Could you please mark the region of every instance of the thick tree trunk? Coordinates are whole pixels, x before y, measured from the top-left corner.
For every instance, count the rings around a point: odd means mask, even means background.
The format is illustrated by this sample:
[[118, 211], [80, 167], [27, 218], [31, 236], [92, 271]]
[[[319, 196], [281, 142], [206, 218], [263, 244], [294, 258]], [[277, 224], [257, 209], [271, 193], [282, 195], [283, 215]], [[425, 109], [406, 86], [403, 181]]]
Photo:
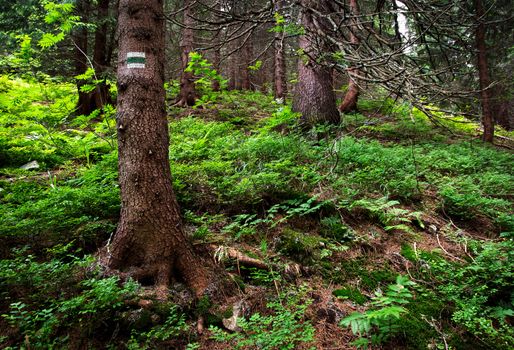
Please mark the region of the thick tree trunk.
[[479, 75], [479, 81], [481, 93], [482, 117], [482, 123], [484, 130], [482, 138], [484, 141], [492, 143], [494, 138], [494, 120], [491, 111], [491, 102], [489, 84], [490, 86], [490, 81], [488, 69], [487, 54], [486, 42], [485, 40], [486, 30], [483, 17], [485, 13], [482, 0], [475, 0], [475, 5], [477, 21], [477, 25], [475, 34], [477, 53], [477, 63]]
[[182, 37], [180, 45], [181, 55], [182, 73], [180, 83], [180, 93], [176, 105], [181, 107], [192, 106], [195, 104], [196, 98], [196, 93], [193, 74], [192, 72], [186, 72], [185, 69], [187, 68], [189, 61], [189, 53], [193, 51], [194, 33], [193, 33], [192, 2], [191, 0], [184, 0], [184, 4], [183, 23], [184, 27], [182, 33]]
[[[298, 65], [298, 82], [296, 86], [293, 101], [293, 111], [302, 113], [301, 122], [307, 125], [312, 125], [322, 122], [326, 122], [336, 124], [340, 122], [340, 115], [336, 107], [336, 100], [332, 84], [332, 74], [331, 69], [318, 64], [315, 59], [317, 55], [312, 39], [311, 34], [315, 29], [313, 21], [312, 14], [303, 9], [302, 18], [302, 24], [306, 31], [305, 35], [300, 36], [299, 41], [300, 48], [305, 53], [305, 57], [300, 57]], [[318, 3], [321, 8], [326, 0], [313, 3], [311, 0], [303, 0], [306, 4], [305, 8], [316, 3]]]
[[208, 275], [200, 260], [195, 255], [183, 232], [178, 205], [172, 187], [168, 153], [169, 136], [165, 107], [164, 72], [164, 50], [165, 46], [163, 2], [159, 0], [121, 0], [119, 6], [119, 15], [118, 24], [119, 32], [117, 128], [118, 132], [119, 168], [119, 179], [121, 194], [121, 216], [116, 233], [108, 249], [108, 265], [111, 269], [118, 270], [136, 278], [154, 282], [159, 287], [164, 288], [169, 285], [171, 276], [176, 273], [199, 295], [203, 293], [208, 283]]
[[[359, 70], [354, 67], [348, 69], [348, 75], [349, 79], [348, 90], [344, 97], [340, 106], [339, 107], [339, 111], [343, 113], [347, 113], [352, 111], [357, 110], [357, 104], [360, 91], [357, 80], [357, 76], [359, 75]], [[350, 0], [349, 2], [352, 15], [350, 31], [350, 41], [351, 45], [359, 46], [360, 40], [357, 35], [358, 27], [358, 20], [359, 10], [357, 0]]]
[[[275, 98], [280, 99], [285, 102], [285, 100], [287, 93], [286, 68], [286, 63], [285, 58], [284, 47], [285, 31], [280, 32], [276, 32], [274, 39], [274, 86]], [[275, 0], [275, 12], [280, 13], [284, 6], [284, 0]]]

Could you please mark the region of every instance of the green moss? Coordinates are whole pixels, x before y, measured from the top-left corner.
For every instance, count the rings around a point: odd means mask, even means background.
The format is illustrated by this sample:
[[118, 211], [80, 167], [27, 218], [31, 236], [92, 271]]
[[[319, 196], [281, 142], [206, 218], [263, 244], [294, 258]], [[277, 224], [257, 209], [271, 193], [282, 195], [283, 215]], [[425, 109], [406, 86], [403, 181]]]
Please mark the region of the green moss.
[[335, 296], [342, 299], [347, 299], [351, 300], [360, 305], [363, 305], [367, 300], [368, 302], [368, 298], [361, 293], [357, 288], [349, 287], [345, 287], [347, 288], [337, 289], [335, 290], [331, 293]]
[[[445, 310], [446, 304], [442, 301], [434, 294], [427, 291], [422, 291], [417, 293], [417, 298], [412, 300], [406, 307], [408, 311], [403, 317], [399, 319], [399, 327], [402, 331], [401, 335], [397, 337], [406, 345], [408, 349], [414, 349], [425, 350], [431, 343], [439, 341], [440, 337], [434, 328], [427, 323], [427, 321], [439, 322], [443, 318], [448, 317], [448, 314]], [[452, 331], [449, 329], [444, 329], [445, 333]], [[443, 327], [443, 325], [438, 326]]]
[[293, 229], [286, 228], [282, 233], [278, 246], [278, 248], [281, 252], [294, 260], [304, 264], [311, 264], [319, 259], [319, 252], [321, 237], [309, 235], [308, 234], [292, 230]]
[[360, 274], [362, 286], [371, 290], [375, 289], [382, 284], [389, 284], [394, 283], [397, 274], [391, 270], [387, 268], [382, 269], [370, 271], [363, 269], [362, 273]]
[[405, 243], [403, 245], [402, 243], [400, 254], [408, 260], [412, 262], [416, 262], [418, 259], [414, 250], [409, 243]]
[[212, 307], [212, 303], [210, 299], [207, 295], [203, 295], [197, 302], [195, 310], [198, 315], [204, 315], [208, 314], [209, 309]]

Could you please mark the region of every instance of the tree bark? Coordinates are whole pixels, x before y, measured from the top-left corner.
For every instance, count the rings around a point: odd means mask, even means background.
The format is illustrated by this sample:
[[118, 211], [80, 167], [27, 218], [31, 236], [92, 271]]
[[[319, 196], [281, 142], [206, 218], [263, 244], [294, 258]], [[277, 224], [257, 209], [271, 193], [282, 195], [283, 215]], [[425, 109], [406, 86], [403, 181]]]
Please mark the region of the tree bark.
[[[119, 38], [117, 119], [119, 180], [121, 195], [121, 211], [120, 220], [113, 240], [108, 247], [107, 264], [109, 268], [120, 271], [140, 280], [152, 281], [157, 287], [165, 289], [170, 284], [170, 278], [176, 274], [184, 280], [199, 296], [205, 291], [208, 283], [208, 273], [201, 260], [197, 258], [183, 232], [178, 205], [173, 191], [168, 153], [169, 140], [167, 120], [165, 112], [164, 67], [165, 34], [163, 4], [162, 0], [121, 0], [119, 4], [118, 34]], [[134, 53], [141, 53], [138, 58], [134, 62]]]
[[92, 98], [94, 101], [95, 108], [102, 108], [104, 105], [112, 103], [109, 93], [109, 88], [103, 75], [109, 65], [109, 61], [107, 61], [107, 37], [108, 27], [107, 23], [109, 12], [109, 8], [110, 0], [100, 0], [98, 3], [97, 24], [98, 26], [95, 32], [95, 43], [93, 55], [93, 64], [96, 75], [101, 82], [97, 84], [97, 86], [93, 94]]
[[[107, 36], [108, 28], [107, 21], [109, 13], [109, 6], [110, 0], [102, 0], [98, 2], [96, 20], [98, 26], [95, 31], [94, 41], [93, 56], [92, 61], [88, 61], [88, 33], [87, 28], [79, 28], [74, 36], [75, 46], [75, 70], [77, 75], [85, 73], [88, 68], [93, 68], [95, 71], [95, 80], [101, 80], [96, 86], [94, 90], [89, 92], [85, 92], [81, 91], [81, 87], [88, 83], [80, 80], [77, 83], [79, 98], [76, 111], [77, 115], [89, 115], [95, 110], [112, 103], [109, 92], [109, 88], [106, 83], [104, 73], [109, 64], [107, 48]], [[85, 23], [86, 23], [90, 13], [90, 2], [86, 0], [79, 0], [76, 6], [77, 12]]]
[[[215, 46], [213, 50], [213, 68], [219, 73], [220, 73], [221, 61], [221, 45], [219, 37], [221, 34], [222, 29], [215, 33], [216, 36], [213, 39], [215, 43]], [[212, 89], [217, 92], [221, 91], [221, 85], [219, 80], [216, 79], [212, 81]]]
[[477, 25], [475, 33], [475, 37], [477, 52], [477, 65], [479, 74], [479, 78], [482, 112], [482, 123], [484, 130], [482, 137], [483, 141], [492, 143], [494, 138], [494, 120], [491, 111], [491, 104], [490, 91], [489, 87], [490, 83], [487, 58], [486, 35], [486, 29], [483, 18], [485, 13], [482, 0], [475, 0], [475, 6], [477, 21]]
[[[352, 67], [348, 69], [349, 84], [348, 82], [348, 90], [344, 97], [340, 106], [339, 107], [339, 112], [346, 113], [357, 110], [357, 104], [360, 91], [357, 80], [357, 76], [359, 75], [359, 71], [357, 67]], [[351, 45], [357, 47], [360, 43], [360, 38], [356, 35], [358, 30], [358, 21], [359, 10], [357, 0], [350, 0], [349, 2], [352, 15], [350, 30], [350, 41]]]
[[311, 34], [316, 31], [313, 21], [312, 14], [306, 9], [310, 6], [316, 6], [323, 7], [326, 0], [313, 2], [312, 0], [302, 0], [303, 7], [302, 14], [302, 24], [305, 28], [306, 34], [300, 36], [299, 41], [300, 48], [304, 53], [304, 57], [300, 57], [298, 65], [298, 82], [296, 86], [293, 101], [293, 110], [302, 114], [301, 120], [304, 125], [312, 125], [322, 122], [326, 122], [336, 124], [340, 122], [340, 115], [336, 107], [336, 100], [332, 84], [332, 74], [330, 69], [317, 63], [315, 59], [317, 55], [314, 38]]
[[[285, 103], [285, 99], [287, 94], [286, 67], [284, 48], [285, 31], [275, 32], [274, 43], [274, 86], [275, 98], [280, 99]], [[275, 0], [275, 12], [280, 13], [284, 6], [284, 0]]]
[[193, 73], [185, 71], [189, 62], [189, 53], [193, 51], [193, 45], [194, 39], [192, 9], [193, 4], [191, 0], [184, 0], [183, 23], [184, 27], [182, 31], [182, 38], [180, 43], [181, 55], [182, 73], [180, 83], [180, 93], [176, 105], [181, 107], [192, 106], [195, 104], [196, 98], [196, 94]]
[[240, 72], [242, 79], [241, 88], [244, 90], [253, 90], [253, 86], [251, 80], [251, 76], [249, 67], [251, 63], [253, 55], [253, 51], [252, 38], [249, 38], [243, 46], [242, 50], [243, 56], [242, 58], [243, 64], [240, 68]]
[[[73, 35], [73, 39], [75, 47], [74, 50], [74, 56], [75, 74], [78, 75], [85, 73], [88, 68], [87, 56], [88, 52], [88, 33], [87, 28], [79, 27], [81, 28], [76, 29]], [[91, 95], [89, 93], [81, 91], [82, 86], [83, 86], [87, 83], [82, 80], [77, 80], [78, 99], [75, 113], [78, 115], [86, 115], [90, 114]], [[77, 0], [75, 8], [77, 15], [81, 17], [82, 21], [87, 22], [89, 15], [89, 0]]]

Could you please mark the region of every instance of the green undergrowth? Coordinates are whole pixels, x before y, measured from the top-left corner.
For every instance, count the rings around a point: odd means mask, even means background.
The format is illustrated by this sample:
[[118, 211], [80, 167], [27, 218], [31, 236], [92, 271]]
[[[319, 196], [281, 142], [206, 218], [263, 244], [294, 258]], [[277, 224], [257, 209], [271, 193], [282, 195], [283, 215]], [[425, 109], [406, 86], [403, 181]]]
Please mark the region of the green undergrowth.
[[[505, 349], [512, 345], [512, 252], [514, 173], [514, 155], [471, 138], [476, 125], [444, 121], [446, 128], [436, 127], [417, 110], [398, 102], [360, 100], [360, 112], [345, 116], [340, 127], [321, 125], [306, 131], [298, 126], [299, 115], [259, 92], [214, 92], [206, 90], [211, 96], [190, 110], [169, 107], [170, 157], [173, 184], [188, 229], [196, 243], [238, 244], [254, 247], [246, 253], [278, 268], [271, 271], [251, 270], [227, 263], [239, 275], [238, 286], [258, 285], [274, 295], [276, 287], [292, 288], [291, 278], [282, 278], [281, 271], [295, 263], [308, 267], [309, 274], [322, 277], [325, 284], [336, 285], [333, 295], [371, 311], [362, 313], [370, 322], [370, 331], [380, 330], [380, 324], [373, 323], [374, 312], [387, 305], [376, 303], [379, 292], [408, 282], [398, 279], [398, 264], [391, 263], [378, 247], [393, 239], [403, 247], [398, 253], [413, 264], [412, 274], [420, 282], [401, 306], [401, 316], [393, 332], [377, 340], [391, 344], [401, 344], [411, 349], [444, 348], [445, 340], [451, 348], [471, 349], [490, 344]], [[24, 348], [27, 337], [31, 348], [65, 348], [95, 334], [100, 343], [81, 344], [93, 348], [199, 348], [192, 335], [193, 311], [168, 305], [165, 311], [138, 312], [126, 301], [135, 296], [137, 285], [103, 277], [89, 268], [93, 259], [88, 256], [104, 245], [116, 228], [120, 205], [117, 178], [117, 147], [113, 132], [115, 109], [109, 106], [88, 116], [74, 116], [75, 87], [49, 79], [37, 82], [0, 78], [0, 283], [2, 295], [0, 329], [0, 347]], [[304, 294], [270, 297], [268, 307], [241, 322], [243, 332], [230, 334], [214, 331], [218, 340], [235, 347], [253, 346], [279, 349], [313, 341], [313, 320], [308, 318], [309, 299]], [[470, 256], [457, 263], [444, 260], [439, 253], [412, 249], [412, 242], [420, 242], [428, 233], [427, 215], [493, 240], [468, 243]], [[32, 160], [39, 164], [32, 170], [19, 168]], [[175, 95], [175, 83], [167, 86], [169, 97]], [[365, 334], [369, 341], [381, 332]], [[208, 325], [221, 327], [219, 318]]]

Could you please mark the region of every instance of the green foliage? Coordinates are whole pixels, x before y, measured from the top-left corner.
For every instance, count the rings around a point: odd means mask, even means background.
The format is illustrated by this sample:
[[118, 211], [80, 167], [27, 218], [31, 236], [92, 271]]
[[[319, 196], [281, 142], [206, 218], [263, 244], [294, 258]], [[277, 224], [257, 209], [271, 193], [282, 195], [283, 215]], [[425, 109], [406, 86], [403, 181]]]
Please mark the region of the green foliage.
[[355, 234], [353, 230], [343, 222], [341, 218], [337, 216], [330, 216], [322, 218], [320, 222], [321, 226], [321, 233], [324, 237], [332, 239], [339, 242], [347, 242], [351, 241], [355, 238]]
[[291, 229], [284, 229], [281, 235], [280, 240], [278, 243], [278, 247], [281, 252], [287, 256], [301, 263], [310, 265], [315, 261], [321, 259], [321, 238], [304, 233], [295, 231]]
[[367, 211], [371, 217], [377, 219], [380, 224], [383, 225], [386, 231], [398, 230], [406, 232], [413, 232], [409, 225], [414, 219], [423, 229], [424, 225], [420, 219], [421, 212], [412, 212], [409, 210], [397, 207], [401, 203], [394, 200], [389, 200], [385, 197], [382, 197], [376, 200], [372, 199], [361, 199], [353, 202], [350, 206], [350, 210], [354, 210], [357, 209]]
[[213, 91], [212, 86], [214, 82], [217, 82], [222, 90], [226, 88], [228, 80], [224, 79], [213, 67], [211, 63], [198, 52], [190, 52], [188, 64], [184, 72], [189, 72], [193, 74], [195, 79], [195, 87], [200, 93], [200, 97], [194, 107], [207, 107], [213, 104], [219, 98], [219, 92]]
[[414, 285], [414, 282], [410, 281], [407, 277], [399, 275], [396, 280], [396, 284], [388, 286], [387, 290], [384, 295], [381, 291], [377, 291], [371, 302], [372, 308], [363, 313], [356, 312], [340, 321], [340, 325], [346, 327], [350, 326], [354, 335], [359, 335], [359, 339], [352, 343], [360, 348], [366, 348], [371, 345], [376, 345], [385, 341], [399, 331], [398, 322], [402, 314], [407, 312], [403, 305], [409, 303], [413, 296], [407, 287]]
[[292, 197], [298, 192], [310, 187], [319, 179], [314, 170], [306, 165], [314, 159], [314, 151], [297, 136], [286, 136], [274, 134], [247, 136], [229, 123], [204, 122], [193, 118], [186, 118], [170, 124], [172, 143], [170, 150], [175, 187], [181, 201], [203, 206], [206, 200], [213, 200], [220, 204], [240, 206], [242, 202], [249, 206], [263, 202], [265, 198]]
[[262, 124], [261, 131], [263, 134], [268, 133], [273, 130], [279, 131], [281, 129], [286, 128], [290, 129], [295, 126], [296, 126], [299, 120], [300, 114], [292, 112], [291, 107], [287, 105], [278, 108], [271, 116], [270, 118], [267, 118], [260, 123]]
[[18, 182], [0, 181], [0, 187], [4, 190], [0, 191], [0, 233], [0, 241], [8, 240], [29, 243], [36, 245], [46, 242], [68, 242], [75, 239], [77, 244], [89, 249], [94, 248], [113, 231], [113, 225], [110, 220], [117, 218], [119, 211], [119, 189], [117, 184], [116, 161], [116, 155], [114, 154], [101, 162], [84, 171], [80, 172], [80, 176], [63, 180], [46, 174], [39, 181], [31, 182]]
[[512, 193], [514, 180], [511, 167], [513, 156], [506, 152], [499, 152], [489, 147], [481, 145], [474, 145], [464, 142], [447, 145], [440, 143], [422, 143], [415, 145], [386, 145], [364, 139], [358, 140], [351, 137], [345, 137], [335, 142], [334, 147], [338, 159], [331, 165], [337, 174], [333, 179], [333, 188], [339, 189], [342, 207], [350, 207], [355, 199], [362, 199], [367, 202], [386, 196], [391, 200], [396, 200], [408, 203], [418, 201], [427, 189], [436, 189], [440, 196], [440, 206], [449, 215], [459, 218], [473, 218], [479, 216], [485, 216], [496, 222], [498, 227], [505, 231], [511, 231], [508, 216], [512, 215], [508, 193]]
[[74, 7], [73, 3], [59, 3], [48, 1], [43, 5], [47, 13], [45, 17], [45, 22], [56, 26], [55, 32], [53, 33], [48, 32], [43, 34], [41, 39], [39, 40], [38, 44], [44, 49], [54, 46], [65, 38], [65, 35], [69, 34], [73, 28], [79, 24], [80, 16], [73, 15]]
[[53, 253], [62, 255], [59, 259], [55, 258], [46, 262], [37, 262], [34, 256], [23, 250], [16, 251], [15, 258], [10, 260], [0, 260], [0, 292], [4, 300], [11, 300], [8, 313], [2, 315], [12, 327], [16, 329], [14, 342], [21, 346], [29, 339], [31, 346], [36, 349], [46, 349], [50, 347], [66, 347], [66, 343], [70, 334], [76, 332], [77, 326], [86, 338], [100, 327], [102, 322], [112, 322], [117, 316], [116, 312], [124, 306], [123, 301], [133, 295], [138, 286], [133, 282], [128, 282], [122, 285], [117, 277], [112, 277], [104, 279], [86, 275], [84, 279], [80, 280], [86, 266], [90, 265], [92, 261], [91, 257], [80, 258], [68, 253], [69, 245], [58, 249], [53, 249]]
[[211, 336], [217, 341], [233, 343], [233, 349], [243, 349], [246, 347], [253, 347], [265, 350], [277, 350], [294, 349], [299, 345], [303, 343], [308, 343], [314, 341], [314, 328], [309, 322], [305, 320], [305, 311], [312, 301], [308, 300], [304, 300], [305, 291], [300, 291], [296, 293], [282, 296], [283, 300], [272, 301], [266, 305], [273, 313], [269, 315], [254, 314], [247, 320], [243, 318], [239, 319], [237, 324], [243, 330], [240, 332], [228, 333], [214, 326], [209, 328], [213, 335]]
[[[394, 335], [414, 348], [424, 348], [443, 332], [454, 332], [455, 322], [486, 345], [510, 348], [513, 336], [508, 326], [512, 319], [512, 244], [509, 238], [514, 229], [511, 201], [513, 191], [512, 154], [495, 148], [442, 135], [417, 110], [390, 102], [360, 100], [361, 111], [389, 113], [385, 120], [368, 120], [368, 113], [347, 115], [341, 127], [320, 126], [305, 134], [297, 128], [298, 115], [288, 106], [279, 106], [270, 96], [255, 92], [230, 91], [215, 94], [202, 100], [206, 108], [194, 116], [170, 120], [170, 156], [173, 183], [187, 223], [193, 226], [193, 238], [207, 242], [245, 238], [245, 243], [261, 243], [261, 254], [281, 265], [280, 255], [320, 268], [324, 276], [344, 286], [333, 294], [362, 304], [368, 301], [364, 295], [380, 287], [388, 291], [373, 298], [370, 310], [347, 321], [359, 323], [356, 329], [369, 329], [360, 344], [382, 341]], [[83, 268], [92, 261], [68, 252], [79, 247], [88, 252], [95, 251], [115, 230], [120, 205], [117, 172], [115, 109], [110, 105], [87, 116], [71, 117], [76, 101], [76, 87], [39, 74], [37, 82], [0, 76], [0, 249], [0, 293], [4, 316], [14, 327], [2, 344], [23, 347], [23, 335], [29, 336], [31, 348], [67, 348], [69, 339], [88, 339], [93, 333], [101, 345], [140, 348], [185, 345], [186, 315], [173, 308], [157, 322], [148, 315], [137, 326], [124, 324], [131, 315], [123, 301], [134, 293], [135, 285], [124, 285], [114, 278], [100, 279], [95, 272]], [[376, 238], [374, 225], [358, 225], [363, 217], [387, 231], [424, 229], [420, 210], [437, 207], [441, 215], [469, 222], [487, 220], [496, 226], [486, 234], [503, 233], [504, 240], [470, 247], [475, 260], [463, 265], [448, 264], [434, 253], [423, 252], [402, 241], [401, 255], [415, 264], [411, 273], [439, 284], [436, 295], [431, 291], [413, 301], [402, 290], [388, 289], [398, 275], [386, 260], [371, 262], [364, 257], [339, 261], [347, 247], [341, 243], [360, 241], [367, 233]], [[245, 346], [275, 349], [294, 348], [312, 340], [312, 327], [305, 319], [305, 302], [290, 295], [280, 304], [269, 303], [269, 310], [242, 321], [243, 332], [228, 335], [220, 331], [220, 339], [240, 348]], [[212, 66], [199, 55], [191, 68], [206, 96], [211, 94]], [[244, 282], [273, 288], [281, 277], [276, 271], [248, 270]], [[30, 37], [23, 37], [23, 49], [14, 57], [30, 65], [35, 56]], [[380, 141], [341, 135], [348, 132], [379, 136]], [[41, 168], [26, 171], [17, 167], [35, 159]], [[79, 77], [88, 83], [98, 82], [92, 70]], [[11, 253], [9, 248], [29, 245], [28, 250]], [[429, 327], [422, 315], [433, 324], [440, 321], [440, 328]], [[109, 333], [120, 324], [120, 336]], [[400, 326], [405, 333], [395, 333]]]
[[332, 292], [332, 294], [338, 298], [343, 299], [347, 299], [351, 300], [360, 305], [362, 305], [369, 300], [368, 299], [368, 298], [362, 294], [359, 290], [359, 289], [351, 287], [346, 287], [348, 288], [337, 289]]
[[452, 318], [456, 323], [464, 327], [477, 338], [493, 347], [500, 349], [511, 349], [514, 345], [514, 332], [510, 324], [510, 320], [514, 315], [514, 295], [512, 289], [512, 282], [514, 278], [514, 242], [511, 237], [502, 241], [485, 243], [475, 242], [472, 247], [476, 256], [469, 264], [452, 264], [440, 259], [434, 259], [428, 260], [431, 267], [441, 284], [439, 290], [447, 301], [453, 302], [455, 308]]
[[176, 305], [173, 305], [169, 310], [168, 316], [163, 324], [154, 327], [148, 331], [139, 333], [140, 332], [133, 331], [130, 339], [127, 345], [127, 349], [140, 350], [153, 349], [161, 342], [176, 338], [184, 334], [190, 327], [186, 324], [185, 315], [181, 313]]

